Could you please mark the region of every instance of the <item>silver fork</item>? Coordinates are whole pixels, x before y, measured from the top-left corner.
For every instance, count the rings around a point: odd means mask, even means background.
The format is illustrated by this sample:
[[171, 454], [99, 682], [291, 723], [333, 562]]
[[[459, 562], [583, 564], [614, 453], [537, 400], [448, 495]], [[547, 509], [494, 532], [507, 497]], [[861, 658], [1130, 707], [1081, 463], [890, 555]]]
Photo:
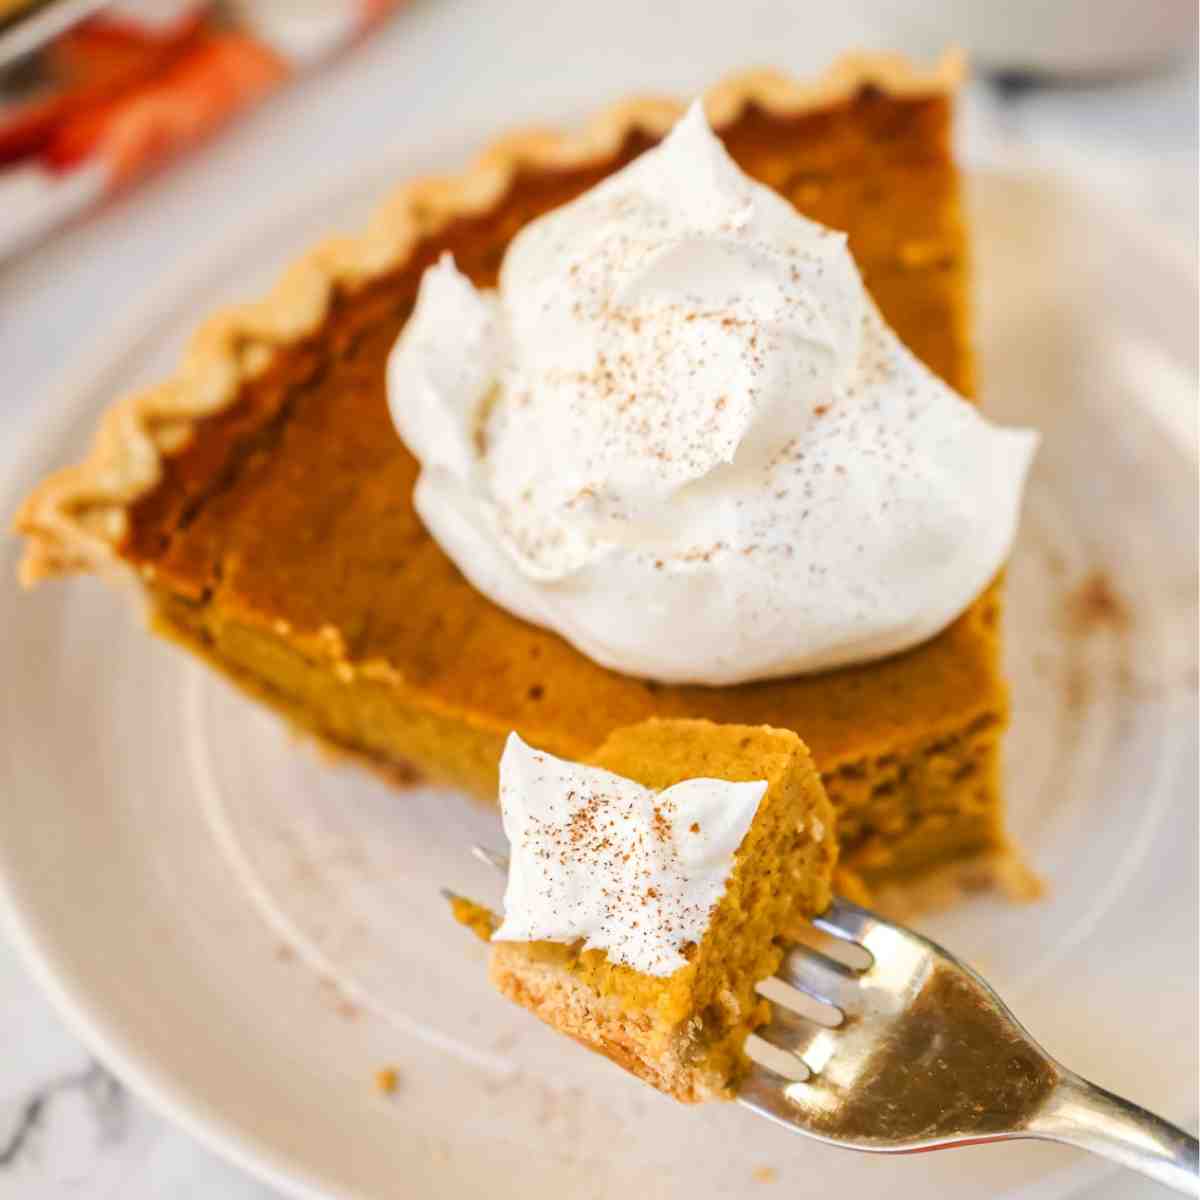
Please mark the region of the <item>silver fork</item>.
[[[844, 945], [857, 966], [807, 945], [795, 945], [786, 955], [776, 978], [817, 1002], [821, 1019], [806, 1017], [773, 998], [772, 1019], [756, 1036], [800, 1062], [808, 1077], [795, 1080], [757, 1061], [738, 1092], [738, 1103], [792, 1130], [841, 1147], [876, 1153], [910, 1153], [1021, 1138], [1061, 1142], [1096, 1153], [1191, 1196], [1200, 1196], [1196, 1138], [1151, 1113], [1081, 1078], [1050, 1058], [978, 973], [936, 943], [838, 897], [812, 924]], [[476, 846], [474, 856], [506, 873], [507, 857]]]

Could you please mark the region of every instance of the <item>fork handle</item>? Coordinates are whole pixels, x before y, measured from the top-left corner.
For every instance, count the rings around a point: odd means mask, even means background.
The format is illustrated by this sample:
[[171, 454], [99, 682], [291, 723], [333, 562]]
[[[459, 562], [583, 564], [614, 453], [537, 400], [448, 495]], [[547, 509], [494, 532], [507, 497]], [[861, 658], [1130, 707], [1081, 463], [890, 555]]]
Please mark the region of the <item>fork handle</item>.
[[1179, 1192], [1200, 1198], [1200, 1174], [1197, 1139], [1144, 1109], [1066, 1071], [1038, 1114], [1028, 1123], [1027, 1132], [1034, 1137], [1066, 1143], [1100, 1155], [1154, 1179]]

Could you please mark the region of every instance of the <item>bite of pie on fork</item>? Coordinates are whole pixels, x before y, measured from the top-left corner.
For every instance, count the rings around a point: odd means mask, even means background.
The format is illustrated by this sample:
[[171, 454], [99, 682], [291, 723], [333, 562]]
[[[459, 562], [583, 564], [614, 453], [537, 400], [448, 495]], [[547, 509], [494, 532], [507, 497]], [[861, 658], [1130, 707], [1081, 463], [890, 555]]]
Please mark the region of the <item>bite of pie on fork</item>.
[[[934, 942], [832, 893], [836, 855], [832, 812], [802, 742], [791, 732], [690, 721], [652, 721], [617, 731], [587, 764], [566, 763], [511, 738], [501, 766], [501, 804], [512, 857], [476, 846], [475, 855], [509, 876], [502, 921], [473, 901], [447, 892], [457, 919], [491, 942], [490, 976], [500, 991], [545, 1021], [681, 1101], [729, 1098], [794, 1131], [847, 1148], [879, 1153], [909, 1153], [1019, 1138], [1059, 1141], [1097, 1153], [1183, 1192], [1200, 1196], [1196, 1139], [1145, 1110], [1082, 1079], [1049, 1057], [979, 974]], [[758, 990], [773, 975], [770, 1003]]]

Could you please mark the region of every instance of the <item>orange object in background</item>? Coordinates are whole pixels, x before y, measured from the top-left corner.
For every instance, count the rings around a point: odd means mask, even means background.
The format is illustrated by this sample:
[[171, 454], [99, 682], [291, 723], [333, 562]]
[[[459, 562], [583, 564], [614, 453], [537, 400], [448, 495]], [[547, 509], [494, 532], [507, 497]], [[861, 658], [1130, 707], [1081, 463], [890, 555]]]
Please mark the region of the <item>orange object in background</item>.
[[233, 7], [197, 0], [178, 0], [152, 9], [116, 4], [55, 38], [19, 67], [16, 83], [20, 94], [0, 104], [0, 259], [118, 189], [127, 186], [182, 149], [204, 138], [309, 62], [341, 48], [395, 7], [398, 0], [327, 0], [329, 11], [316, 45], [310, 40], [311, 10], [296, 13], [289, 5]]
[[286, 64], [269, 49], [240, 34], [200, 32], [155, 75], [72, 114], [55, 129], [44, 150], [44, 162], [57, 169], [67, 169], [95, 154], [112, 166], [111, 188], [122, 187], [174, 152], [215, 129], [231, 115], [260, 97], [287, 74]]
[[154, 79], [175, 58], [179, 56], [204, 23], [202, 12], [196, 11], [164, 30], [141, 30], [124, 21], [114, 22], [104, 17], [91, 18], [52, 40], [26, 70], [30, 99], [0, 109], [0, 164], [44, 153], [62, 127], [97, 106], [107, 104]]

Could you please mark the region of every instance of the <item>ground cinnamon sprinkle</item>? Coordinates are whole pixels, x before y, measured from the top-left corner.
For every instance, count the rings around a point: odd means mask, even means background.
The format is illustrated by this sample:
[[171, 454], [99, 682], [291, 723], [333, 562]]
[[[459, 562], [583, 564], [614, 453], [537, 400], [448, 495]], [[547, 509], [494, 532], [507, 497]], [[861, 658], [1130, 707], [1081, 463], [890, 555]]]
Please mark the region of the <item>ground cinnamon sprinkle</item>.
[[1128, 629], [1132, 622], [1132, 613], [1127, 603], [1115, 590], [1110, 580], [1104, 572], [1097, 570], [1090, 573], [1066, 598], [1066, 616], [1069, 632], [1087, 634], [1102, 628], [1108, 628], [1116, 632], [1122, 632]]
[[655, 805], [653, 809], [652, 828], [655, 836], [665, 843], [670, 841], [672, 832], [670, 823], [660, 805]]

